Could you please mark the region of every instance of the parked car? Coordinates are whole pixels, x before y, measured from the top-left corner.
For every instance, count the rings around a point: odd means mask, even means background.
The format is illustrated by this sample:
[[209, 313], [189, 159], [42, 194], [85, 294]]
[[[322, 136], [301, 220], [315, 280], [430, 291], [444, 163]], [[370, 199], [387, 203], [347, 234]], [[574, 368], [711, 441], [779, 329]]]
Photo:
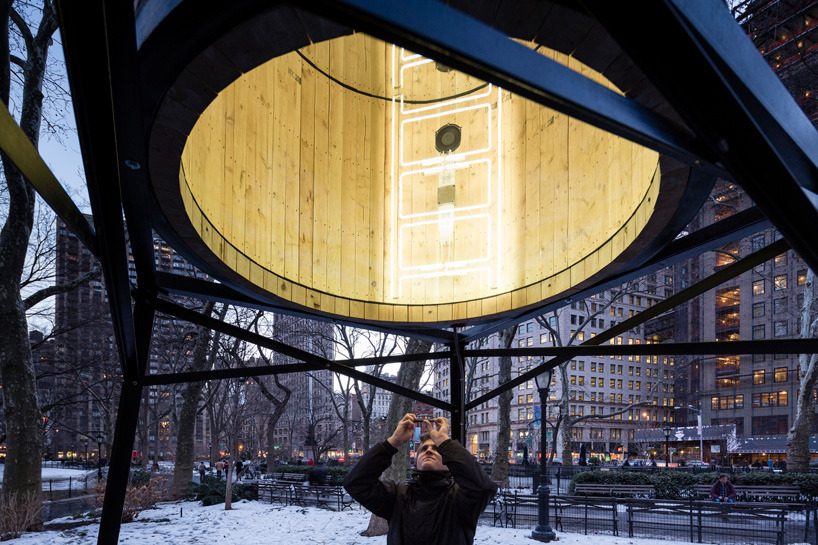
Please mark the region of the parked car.
[[705, 468], [710, 466], [706, 463], [699, 460], [690, 460], [685, 463], [686, 466], [690, 467]]

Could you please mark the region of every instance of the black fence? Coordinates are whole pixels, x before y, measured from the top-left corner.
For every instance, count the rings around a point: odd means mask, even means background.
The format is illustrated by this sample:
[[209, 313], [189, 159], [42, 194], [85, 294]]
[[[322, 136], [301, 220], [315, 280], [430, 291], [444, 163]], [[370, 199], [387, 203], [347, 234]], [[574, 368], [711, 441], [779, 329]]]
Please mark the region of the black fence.
[[[550, 500], [551, 526], [557, 532], [565, 532], [679, 540], [687, 540], [693, 543], [767, 543], [780, 545], [808, 543], [818, 545], [817, 518], [818, 504], [791, 504], [751, 502], [740, 502], [725, 505], [709, 501], [687, 500], [662, 500], [631, 498], [614, 498], [556, 495]], [[482, 523], [515, 528], [533, 528], [538, 524], [537, 496], [512, 492], [501, 495], [493, 502], [482, 516]]]

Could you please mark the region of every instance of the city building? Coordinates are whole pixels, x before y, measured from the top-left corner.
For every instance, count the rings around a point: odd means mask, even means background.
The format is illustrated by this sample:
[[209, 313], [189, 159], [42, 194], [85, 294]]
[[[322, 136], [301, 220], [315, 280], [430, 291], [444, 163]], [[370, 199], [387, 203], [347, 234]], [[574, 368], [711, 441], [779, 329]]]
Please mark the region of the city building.
[[[316, 452], [325, 452], [342, 448], [341, 427], [333, 404], [334, 396], [334, 374], [328, 370], [320, 370], [307, 373], [292, 373], [279, 376], [280, 380], [292, 393], [286, 409], [274, 429], [274, 442], [282, 459], [313, 459]], [[274, 338], [296, 348], [333, 360], [334, 348], [332, 337], [332, 327], [330, 323], [283, 315], [275, 315]], [[279, 365], [297, 363], [296, 359], [274, 352], [273, 363]]]
[[[111, 442], [118, 403], [118, 383], [121, 371], [103, 278], [100, 274], [77, 288], [55, 296], [55, 323], [53, 339], [49, 343], [49, 362], [39, 362], [40, 367], [47, 365], [38, 384], [41, 405], [46, 419], [46, 455], [60, 459], [84, 457], [86, 441], [90, 442], [89, 457], [104, 456], [105, 445]], [[175, 452], [176, 437], [171, 408], [176, 405], [177, 388], [170, 386], [149, 386], [146, 390], [142, 408], [141, 428], [135, 445], [136, 457], [167, 458]], [[149, 358], [149, 373], [167, 373], [183, 368], [190, 358], [196, 334], [195, 327], [184, 321], [157, 313]], [[99, 268], [98, 262], [62, 221], [58, 221], [55, 242], [56, 283], [70, 282]], [[198, 278], [207, 277], [155, 236], [154, 251], [156, 270]], [[206, 457], [210, 441], [207, 419], [201, 414], [194, 435], [196, 457]], [[133, 281], [136, 275], [132, 256], [129, 252], [129, 274]], [[103, 436], [102, 454], [96, 439]], [[34, 358], [42, 358], [38, 351]]]
[[[667, 356], [598, 356], [575, 358], [564, 364], [565, 388], [559, 370], [553, 374], [547, 408], [547, 436], [552, 438], [560, 404], [566, 391], [569, 417], [585, 417], [572, 430], [572, 449], [576, 457], [584, 444], [587, 455], [613, 460], [623, 459], [629, 454], [639, 454], [634, 438], [635, 430], [662, 427], [675, 422], [675, 359]], [[517, 325], [513, 346], [534, 347], [564, 345], [573, 337], [573, 344], [580, 343], [649, 307], [673, 293], [673, 277], [668, 273], [657, 273], [624, 290], [608, 290], [586, 300], [575, 302], [555, 313]], [[511, 437], [509, 457], [517, 463], [538, 460], [540, 454], [541, 400], [534, 380], [528, 380], [514, 389], [511, 404]], [[495, 397], [467, 414], [467, 448], [481, 460], [494, 457], [497, 437], [497, 401]], [[466, 393], [471, 400], [488, 392], [498, 384], [499, 363], [496, 357], [474, 360], [466, 371], [474, 376], [465, 380], [472, 386]], [[448, 362], [441, 361], [436, 368], [433, 394], [447, 398], [449, 389]], [[542, 359], [521, 355], [512, 361], [512, 377], [519, 376], [539, 364]], [[642, 327], [612, 339], [611, 344], [640, 344], [648, 342]], [[493, 335], [485, 348], [499, 348], [498, 335]], [[547, 322], [559, 338], [547, 326]]]
[[[762, 458], [785, 459], [787, 432], [795, 414], [795, 401], [799, 395], [799, 365], [797, 355], [751, 355], [710, 357], [679, 357], [676, 389], [678, 405], [701, 410], [704, 425], [732, 425], [740, 439], [730, 452], [709, 452], [705, 445], [704, 459], [724, 460], [728, 457], [748, 461]], [[807, 266], [796, 253], [788, 251], [676, 309], [672, 318], [671, 336], [677, 342], [753, 340], [796, 338], [799, 334]], [[818, 123], [818, 102], [815, 97], [818, 24], [818, 1], [771, 1], [753, 0], [738, 3], [734, 8], [738, 20], [770, 65], [813, 123]], [[683, 288], [780, 238], [779, 231], [768, 229], [730, 244], [715, 252], [709, 252], [673, 267], [676, 282]], [[754, 205], [738, 185], [720, 180], [708, 200], [691, 224], [690, 230], [699, 229]], [[694, 423], [699, 412], [685, 409], [680, 414], [686, 423]], [[812, 431], [818, 434], [818, 418], [814, 418]]]

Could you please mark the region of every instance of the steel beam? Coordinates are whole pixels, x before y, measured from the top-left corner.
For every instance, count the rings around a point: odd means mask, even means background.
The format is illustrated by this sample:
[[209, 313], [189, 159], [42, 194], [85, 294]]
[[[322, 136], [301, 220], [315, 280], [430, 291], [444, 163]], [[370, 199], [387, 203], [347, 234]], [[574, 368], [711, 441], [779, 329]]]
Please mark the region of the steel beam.
[[[464, 347], [463, 341], [458, 338], [450, 345], [450, 351], [451, 355], [449, 361], [450, 397], [452, 408], [450, 415], [451, 416], [450, 427], [452, 438], [459, 440], [462, 445], [466, 446], [465, 437], [465, 402], [464, 398], [465, 392], [465, 367], [462, 354]], [[456, 337], [459, 337], [456, 330], [455, 331]]]
[[45, 163], [34, 146], [14, 120], [6, 107], [0, 108], [0, 149], [16, 166], [43, 199], [77, 236], [93, 255], [99, 256], [99, 247], [95, 231]]
[[122, 219], [114, 119], [108, 67], [108, 48], [104, 10], [100, 1], [75, 3], [58, 0], [57, 5], [68, 73], [77, 120], [78, 134], [82, 152], [95, 228], [98, 236], [100, 257], [111, 311], [113, 327], [124, 375], [136, 375], [135, 366], [137, 359], [134, 323], [131, 311], [125, 236]]
[[416, 0], [409, 3], [399, 0], [334, 0], [329, 2], [300, 3], [299, 7], [310, 9], [322, 16], [327, 16], [389, 42], [396, 43], [428, 57], [441, 61], [452, 67], [498, 85], [519, 95], [674, 158], [684, 163], [723, 177], [730, 177], [713, 159], [714, 154], [702, 145], [690, 131], [645, 107], [510, 39], [507, 35], [444, 4], [433, 0]]
[[[602, 332], [577, 346], [596, 347], [636, 327], [717, 286], [790, 249], [789, 243], [782, 239], [771, 244], [727, 266], [705, 279], [681, 291], [634, 316]], [[521, 375], [466, 404], [467, 411], [494, 397], [551, 369], [571, 359], [575, 354], [568, 353], [554, 358]]]
[[[359, 371], [340, 362], [327, 359], [269, 338], [257, 334], [183, 307], [174, 303], [160, 299], [156, 299], [151, 303], [156, 310], [223, 333], [228, 335], [310, 364], [316, 364], [334, 372], [409, 398], [414, 399], [445, 410], [452, 410], [451, 404]], [[426, 359], [439, 359], [435, 353], [429, 353]], [[206, 377], [199, 380], [208, 380]]]
[[121, 182], [122, 204], [127, 224], [129, 245], [134, 259], [138, 288], [153, 294], [156, 290], [154, 247], [149, 208], [150, 191], [148, 179], [141, 97], [139, 93], [139, 65], [137, 56], [134, 11], [135, 4], [118, 0], [105, 0], [105, 18], [107, 29], [110, 81], [116, 143], [116, 158]]
[[646, 275], [707, 251], [713, 250], [772, 226], [770, 222], [758, 207], [752, 207], [673, 241], [648, 261], [639, 267], [618, 273], [605, 280], [572, 295], [568, 298], [544, 305], [517, 315], [513, 315], [468, 329], [465, 339], [466, 344], [507, 328], [512, 325], [535, 318], [543, 314], [563, 307], [574, 300], [580, 300]]
[[498, 357], [506, 355], [518, 357], [555, 357], [566, 356], [570, 358], [578, 356], [683, 355], [794, 354], [811, 354], [818, 353], [818, 339], [780, 339], [776, 340], [757, 340], [722, 342], [694, 342], [627, 345], [614, 345], [604, 344], [596, 346], [577, 345], [573, 346], [495, 349], [464, 350], [464, 357]]
[[736, 180], [772, 221], [812, 270], [818, 270], [818, 250], [813, 233], [818, 221], [818, 132], [748, 37], [735, 21], [724, 3], [716, 0], [705, 1], [667, 0], [640, 4], [640, 18], [606, 0], [582, 0], [582, 4], [600, 22], [674, 107], [685, 121], [717, 155]]

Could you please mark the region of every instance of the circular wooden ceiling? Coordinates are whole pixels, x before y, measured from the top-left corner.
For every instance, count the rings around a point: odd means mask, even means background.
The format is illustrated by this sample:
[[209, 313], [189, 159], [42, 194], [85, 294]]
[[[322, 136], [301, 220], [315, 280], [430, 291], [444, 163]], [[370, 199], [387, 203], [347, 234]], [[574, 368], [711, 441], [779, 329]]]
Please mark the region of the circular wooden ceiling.
[[[213, 42], [181, 72], [159, 101], [158, 114], [150, 135], [152, 184], [167, 226], [183, 245], [180, 251], [205, 264], [218, 279], [264, 298], [308, 311], [362, 322], [459, 324], [472, 323], [562, 297], [612, 274], [648, 248], [667, 227], [685, 190], [686, 175], [663, 176], [658, 154], [442, 64], [363, 34], [334, 27], [313, 43], [290, 37], [261, 51], [244, 44], [248, 67], [242, 74], [224, 62], [249, 22]], [[575, 58], [531, 42], [537, 51], [616, 91], [616, 85]], [[265, 26], [286, 24], [274, 9], [262, 16]]]

